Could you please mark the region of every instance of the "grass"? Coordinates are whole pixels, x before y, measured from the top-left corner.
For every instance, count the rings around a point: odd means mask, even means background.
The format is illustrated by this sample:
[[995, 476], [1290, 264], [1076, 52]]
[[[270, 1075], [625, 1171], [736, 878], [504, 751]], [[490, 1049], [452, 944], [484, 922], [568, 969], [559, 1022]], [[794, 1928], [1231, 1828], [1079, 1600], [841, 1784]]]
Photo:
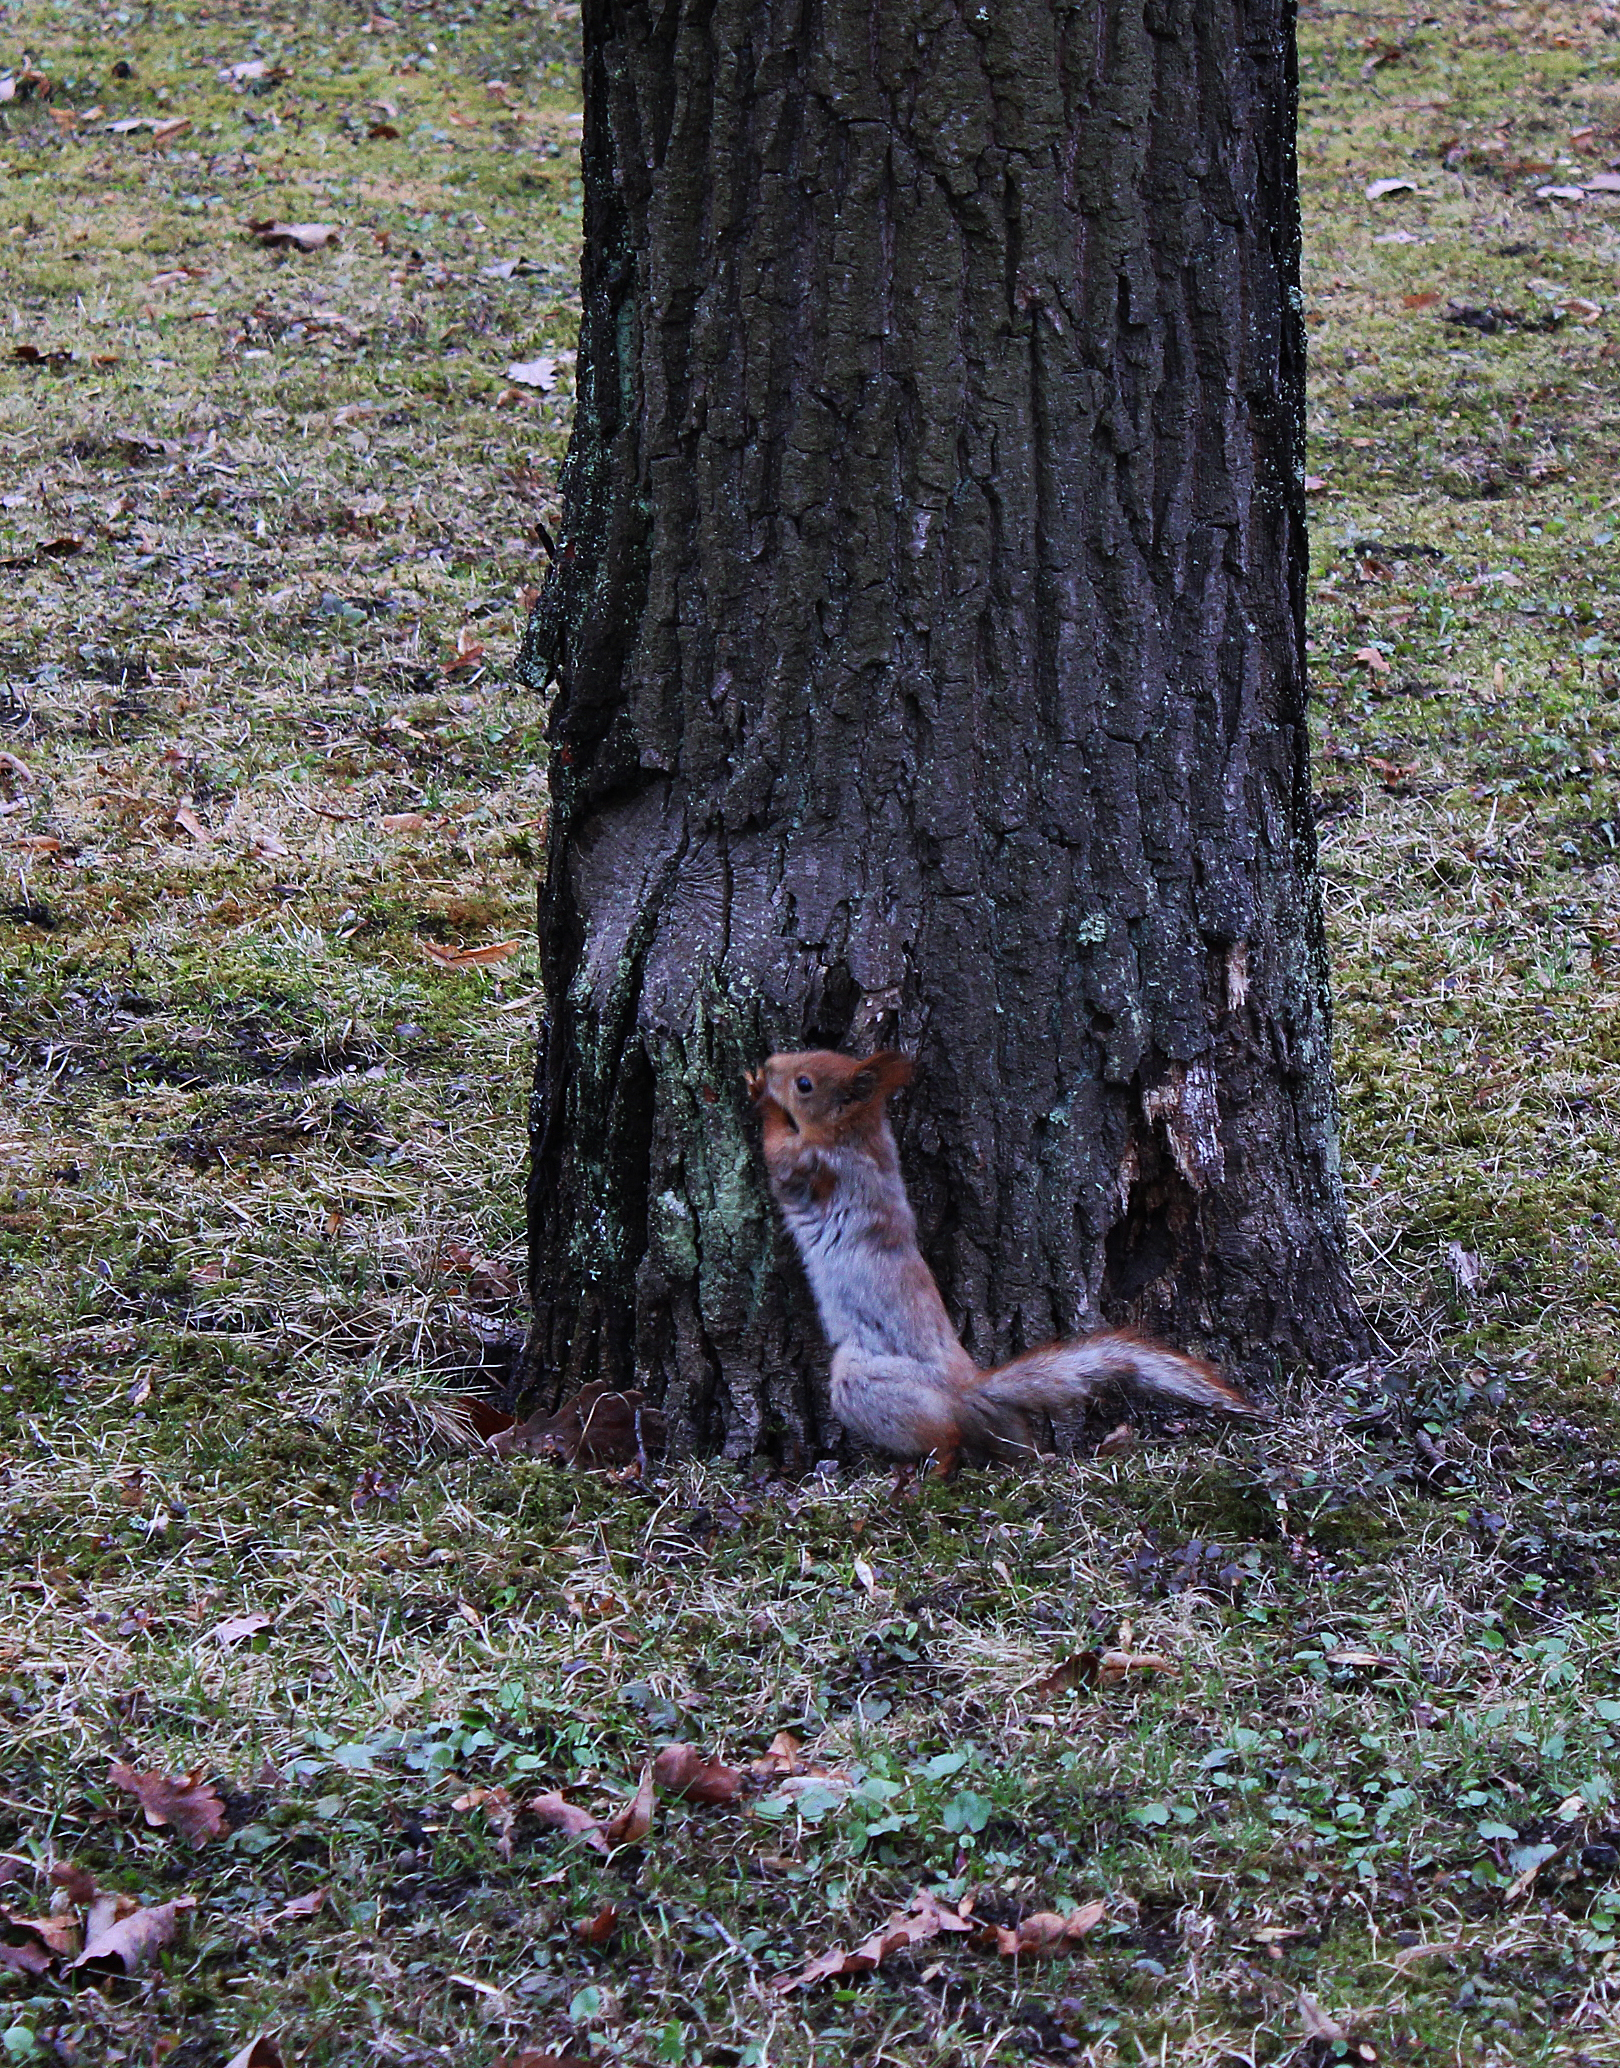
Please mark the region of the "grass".
[[[579, 204], [569, 9], [431, 8], [369, 31], [354, 12], [70, 5], [9, 9], [7, 43], [56, 89], [0, 108], [12, 350], [0, 374], [4, 851], [0, 1496], [12, 1611], [0, 1636], [0, 1894], [18, 1916], [43, 1914], [66, 1859], [140, 1902], [198, 1898], [168, 1950], [129, 1980], [47, 1966], [0, 1980], [9, 2059], [216, 2068], [266, 2030], [290, 2063], [493, 2061], [529, 2048], [630, 2063], [1620, 2062], [1620, 1889], [1616, 1204], [1620, 637], [1614, 449], [1620, 200], [1537, 198], [1620, 157], [1617, 26], [1602, 8], [1461, 6], [1428, 20], [1309, 7], [1302, 134], [1313, 367], [1313, 641], [1348, 1179], [1364, 1292], [1387, 1353], [1265, 1434], [965, 1480], [897, 1513], [880, 1478], [785, 1485], [693, 1466], [644, 1490], [484, 1455], [452, 1403], [503, 1368], [517, 1316], [523, 1099], [536, 1000], [530, 896], [544, 819], [542, 713], [505, 682], [567, 431]], [[604, 1814], [671, 1737], [746, 1767], [786, 1728], [831, 1778], [750, 1780], [740, 1809], [662, 1803], [648, 1839], [606, 1856], [505, 1807], [552, 1789]], [[1106, 1917], [1071, 1958], [1014, 1962], [959, 1934], [802, 1993], [770, 1983], [872, 1930], [924, 1885], [997, 1922], [1102, 1899]], [[194, 1850], [108, 1781], [113, 1760], [211, 1781], [227, 1828]], [[1128, 1625], [1175, 1669], [1070, 1691], [1053, 1669]], [[334, 223], [340, 241], [306, 253], [262, 249], [243, 223]], [[555, 358], [550, 394], [505, 369]]]

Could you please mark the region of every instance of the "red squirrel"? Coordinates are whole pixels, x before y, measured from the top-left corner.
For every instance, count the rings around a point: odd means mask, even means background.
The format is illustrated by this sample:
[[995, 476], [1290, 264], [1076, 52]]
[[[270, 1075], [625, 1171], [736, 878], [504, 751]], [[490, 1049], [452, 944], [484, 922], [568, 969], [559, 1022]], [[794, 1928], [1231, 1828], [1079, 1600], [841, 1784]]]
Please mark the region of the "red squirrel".
[[773, 1195], [796, 1242], [831, 1346], [831, 1405], [840, 1422], [856, 1436], [905, 1465], [932, 1455], [939, 1475], [951, 1477], [961, 1462], [1027, 1456], [1051, 1448], [1049, 1418], [1071, 1416], [1109, 1385], [1179, 1404], [1257, 1417], [1265, 1412], [1203, 1362], [1128, 1333], [1111, 1332], [1033, 1350], [990, 1372], [979, 1370], [961, 1343], [918, 1244], [885, 1101], [914, 1075], [911, 1059], [891, 1050], [858, 1059], [826, 1050], [774, 1055], [746, 1080], [749, 1095], [763, 1117], [764, 1154]]

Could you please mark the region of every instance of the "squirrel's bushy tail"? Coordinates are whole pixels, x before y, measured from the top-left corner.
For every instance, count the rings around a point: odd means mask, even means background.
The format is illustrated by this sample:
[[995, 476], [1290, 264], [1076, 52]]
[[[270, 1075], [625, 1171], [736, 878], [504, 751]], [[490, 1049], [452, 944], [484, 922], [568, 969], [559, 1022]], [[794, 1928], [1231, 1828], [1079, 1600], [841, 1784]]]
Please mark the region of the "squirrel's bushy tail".
[[1050, 1432], [1041, 1423], [1063, 1423], [1078, 1415], [1096, 1395], [1111, 1389], [1167, 1405], [1174, 1404], [1262, 1418], [1269, 1412], [1217, 1374], [1207, 1363], [1124, 1332], [1112, 1332], [1034, 1350], [986, 1374], [962, 1399], [964, 1418], [978, 1425], [976, 1445], [970, 1436], [970, 1447], [991, 1451], [1044, 1451], [1051, 1448]]

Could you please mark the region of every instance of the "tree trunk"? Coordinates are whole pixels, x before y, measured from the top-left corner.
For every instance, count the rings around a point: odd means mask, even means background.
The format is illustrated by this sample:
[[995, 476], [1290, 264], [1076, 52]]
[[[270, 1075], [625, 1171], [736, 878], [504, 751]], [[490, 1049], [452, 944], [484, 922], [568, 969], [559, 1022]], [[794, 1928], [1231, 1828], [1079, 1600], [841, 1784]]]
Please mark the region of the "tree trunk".
[[772, 1049], [902, 1043], [921, 1063], [898, 1130], [927, 1255], [980, 1363], [1107, 1321], [1138, 1325], [1250, 1378], [1345, 1356], [1362, 1332], [1346, 1275], [1304, 709], [1303, 376], [1289, 0], [777, 0], [585, 0], [585, 249], [577, 424], [565, 472], [564, 540], [523, 649], [526, 681], [554, 679], [551, 837], [540, 916], [548, 1010], [532, 1118], [530, 1394], [549, 1401], [593, 1378], [642, 1383], [665, 1403], [678, 1446], [737, 1454], [829, 1444], [825, 1346], [765, 1192], [741, 1074]]

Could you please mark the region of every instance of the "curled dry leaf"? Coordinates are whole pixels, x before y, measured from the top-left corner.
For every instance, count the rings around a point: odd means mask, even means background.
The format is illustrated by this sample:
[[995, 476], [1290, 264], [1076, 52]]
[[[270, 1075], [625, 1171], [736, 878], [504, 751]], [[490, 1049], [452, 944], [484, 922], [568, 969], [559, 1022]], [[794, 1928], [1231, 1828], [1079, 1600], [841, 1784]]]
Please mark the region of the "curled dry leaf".
[[330, 224], [310, 223], [289, 224], [273, 219], [249, 220], [244, 228], [264, 248], [294, 249], [306, 253], [312, 253], [336, 242], [340, 236], [338, 227]]
[[1101, 1654], [1098, 1665], [1098, 1685], [1105, 1689], [1115, 1686], [1132, 1674], [1151, 1671], [1172, 1673], [1176, 1671], [1172, 1662], [1162, 1655], [1130, 1652], [1122, 1650], [1108, 1650]]
[[609, 1849], [598, 1820], [588, 1812], [567, 1802], [559, 1792], [551, 1791], [532, 1798], [524, 1807], [545, 1826], [582, 1839], [598, 1851], [606, 1853]]
[[1348, 2037], [1347, 2029], [1325, 2012], [1314, 1997], [1303, 1990], [1298, 1998], [1305, 2038], [1330, 2043], [1344, 2043]]
[[15, 1944], [0, 1939], [0, 1973], [10, 1973], [30, 1978], [47, 1973], [51, 1964], [51, 1955], [41, 1946], [31, 1942]]
[[173, 812], [173, 819], [175, 826], [200, 845], [207, 839], [206, 829], [194, 811], [188, 807], [182, 805]]
[[396, 833], [428, 830], [434, 821], [427, 815], [413, 810], [383, 815], [378, 822], [383, 830]]
[[1376, 201], [1401, 192], [1416, 192], [1416, 183], [1409, 179], [1395, 177], [1375, 180], [1369, 183], [1364, 190], [1367, 199]]
[[771, 1987], [781, 1994], [831, 1978], [868, 1972], [901, 1949], [931, 1940], [946, 1932], [967, 1933], [975, 1929], [971, 1919], [925, 1890], [919, 1889], [904, 1911], [892, 1914], [883, 1926], [850, 1951], [838, 1947], [812, 1961], [796, 1975], [775, 1977]]
[[719, 1806], [730, 1805], [737, 1800], [744, 1778], [742, 1773], [719, 1762], [707, 1760], [697, 1746], [673, 1742], [661, 1749], [653, 1764], [653, 1780], [660, 1790], [681, 1800]]
[[200, 1780], [200, 1770], [183, 1776], [167, 1776], [155, 1771], [137, 1771], [123, 1762], [114, 1762], [109, 1771], [109, 1784], [135, 1796], [140, 1802], [148, 1824], [154, 1827], [171, 1826], [195, 1848], [222, 1834], [227, 1828], [224, 1806], [210, 1785]]
[[1123, 1454], [1136, 1448], [1138, 1440], [1134, 1427], [1128, 1423], [1121, 1423], [1107, 1433], [1099, 1442], [1095, 1455], [1101, 1459]]
[[134, 1974], [149, 1963], [175, 1936], [180, 1914], [196, 1907], [195, 1896], [182, 1896], [164, 1904], [144, 1908], [134, 1905], [127, 1896], [99, 1895], [86, 1920], [84, 1950], [72, 1964], [76, 1970], [92, 1963], [116, 1962], [126, 1974]]
[[1004, 1956], [1014, 1958], [1044, 1957], [1066, 1952], [1088, 1935], [1105, 1918], [1106, 1904], [1096, 1899], [1065, 1916], [1052, 1912], [1037, 1912], [1025, 1917], [1014, 1927], [992, 1927], [997, 1950]]
[[611, 1848], [641, 1844], [649, 1835], [653, 1819], [655, 1800], [652, 1764], [643, 1767], [636, 1793], [613, 1818], [603, 1826], [603, 1834]]
[[578, 1923], [573, 1927], [575, 1936], [587, 1945], [598, 1947], [607, 1944], [615, 1934], [618, 1926], [619, 1912], [616, 1905], [609, 1903], [604, 1906], [591, 1918]]
[[266, 2032], [256, 2036], [230, 2060], [226, 2068], [285, 2068], [285, 2061], [277, 2039], [273, 2034]]
[[637, 1465], [663, 1452], [668, 1435], [664, 1417], [639, 1390], [617, 1391], [603, 1385], [592, 1385], [571, 1397], [550, 1417], [541, 1412], [496, 1437], [493, 1445], [501, 1455], [525, 1454], [549, 1458], [581, 1469]]
[[37, 1918], [27, 1916], [8, 1906], [0, 1906], [0, 1913], [9, 1925], [36, 1938], [49, 1956], [64, 1957], [78, 1951], [79, 1931], [77, 1919], [65, 1913], [56, 1913]]

